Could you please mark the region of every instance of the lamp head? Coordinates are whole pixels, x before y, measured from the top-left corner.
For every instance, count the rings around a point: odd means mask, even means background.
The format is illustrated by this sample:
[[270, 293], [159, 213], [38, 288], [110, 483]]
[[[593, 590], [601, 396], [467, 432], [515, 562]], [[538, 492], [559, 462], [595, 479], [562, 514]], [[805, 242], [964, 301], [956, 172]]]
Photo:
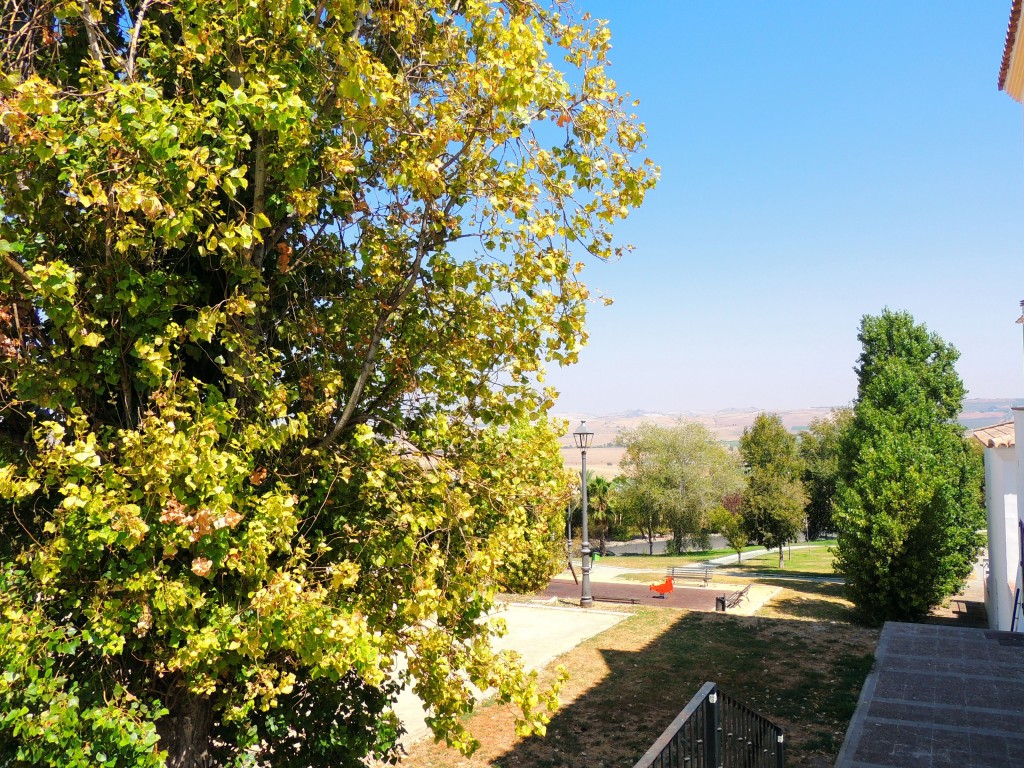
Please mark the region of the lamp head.
[[576, 446], [582, 450], [584, 450], [590, 447], [594, 436], [593, 432], [588, 430], [586, 426], [586, 421], [584, 420], [577, 429], [573, 432], [573, 436]]

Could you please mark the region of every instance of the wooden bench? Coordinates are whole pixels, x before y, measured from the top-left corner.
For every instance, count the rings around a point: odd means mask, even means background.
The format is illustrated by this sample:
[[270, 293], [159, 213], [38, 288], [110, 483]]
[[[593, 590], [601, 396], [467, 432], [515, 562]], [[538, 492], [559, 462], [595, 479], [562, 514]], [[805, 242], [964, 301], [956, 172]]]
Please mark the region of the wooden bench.
[[679, 579], [697, 581], [701, 581], [704, 586], [708, 586], [712, 579], [713, 567], [706, 565], [692, 565], [688, 566], [669, 566], [666, 570], [667, 575]]
[[603, 602], [619, 604], [627, 604], [636, 605], [641, 602], [635, 598], [593, 596], [593, 600], [596, 602]]
[[741, 590], [732, 593], [726, 597], [726, 608], [735, 608], [745, 599], [750, 588], [749, 584]]

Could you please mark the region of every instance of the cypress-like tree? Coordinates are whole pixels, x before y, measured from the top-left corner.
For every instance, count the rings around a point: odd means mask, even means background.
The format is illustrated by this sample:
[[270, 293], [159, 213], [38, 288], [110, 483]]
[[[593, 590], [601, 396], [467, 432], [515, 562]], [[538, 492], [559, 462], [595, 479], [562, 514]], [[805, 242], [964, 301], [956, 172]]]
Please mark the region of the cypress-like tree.
[[859, 383], [852, 424], [845, 432], [841, 447], [841, 471], [835, 520], [838, 529], [837, 566], [846, 577], [848, 594], [868, 621], [917, 620], [963, 586], [981, 542], [977, 532], [984, 524], [981, 487], [982, 469], [976, 455], [969, 450], [956, 419], [966, 390], [954, 367], [960, 353], [906, 313], [886, 310], [879, 316], [864, 316], [859, 336], [863, 349], [857, 368]]

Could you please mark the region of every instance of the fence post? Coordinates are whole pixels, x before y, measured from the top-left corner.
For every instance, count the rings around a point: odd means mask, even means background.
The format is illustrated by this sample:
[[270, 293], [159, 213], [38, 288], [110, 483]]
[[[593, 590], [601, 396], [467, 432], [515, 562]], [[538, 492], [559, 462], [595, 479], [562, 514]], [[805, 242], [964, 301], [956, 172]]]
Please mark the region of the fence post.
[[710, 693], [707, 698], [708, 708], [705, 718], [705, 764], [706, 768], [718, 768], [722, 765], [721, 760], [720, 706], [717, 685]]
[[777, 745], [776, 752], [776, 768], [784, 768], [784, 734], [781, 728], [776, 727], [776, 734]]

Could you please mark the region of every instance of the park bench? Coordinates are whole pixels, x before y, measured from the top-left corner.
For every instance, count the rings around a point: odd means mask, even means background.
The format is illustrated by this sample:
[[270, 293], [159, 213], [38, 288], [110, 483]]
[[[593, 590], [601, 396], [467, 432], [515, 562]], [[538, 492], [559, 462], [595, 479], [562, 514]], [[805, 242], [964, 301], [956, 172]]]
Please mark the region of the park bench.
[[750, 588], [749, 584], [741, 590], [732, 593], [726, 597], [726, 608], [734, 608], [740, 604], [745, 599]]
[[713, 567], [706, 565], [690, 565], [688, 566], [669, 566], [666, 570], [667, 575], [676, 578], [695, 581], [701, 581], [704, 587], [711, 583], [712, 577]]
[[635, 605], [641, 602], [636, 598], [628, 597], [610, 597], [598, 596], [594, 595], [592, 599], [596, 602], [603, 602], [619, 604], [630, 604]]

